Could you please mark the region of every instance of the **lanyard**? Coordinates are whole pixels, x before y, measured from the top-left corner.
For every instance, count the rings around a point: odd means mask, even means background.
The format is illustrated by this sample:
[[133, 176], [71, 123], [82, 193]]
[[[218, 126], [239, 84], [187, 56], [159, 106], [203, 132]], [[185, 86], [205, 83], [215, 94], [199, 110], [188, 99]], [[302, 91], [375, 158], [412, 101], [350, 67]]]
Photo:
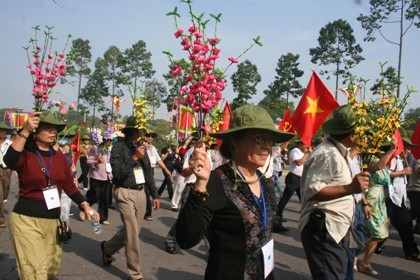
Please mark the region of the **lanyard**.
[[[251, 192], [252, 196], [257, 208], [259, 211], [263, 219], [263, 224], [264, 230], [267, 230], [267, 211], [264, 194], [261, 183], [261, 180], [258, 180], [260, 188], [260, 193], [262, 202], [262, 206], [259, 199], [255, 195], [251, 190]], [[237, 166], [236, 168], [237, 172], [241, 175], [242, 178], [245, 178]]]
[[50, 171], [52, 164], [52, 150], [51, 148], [49, 149], [50, 153], [50, 159], [49, 168], [47, 168], [43, 159], [43, 158], [38, 150], [36, 148], [35, 150], [37, 154], [38, 159], [42, 167], [41, 170], [44, 173], [47, 180], [47, 186], [50, 186]]

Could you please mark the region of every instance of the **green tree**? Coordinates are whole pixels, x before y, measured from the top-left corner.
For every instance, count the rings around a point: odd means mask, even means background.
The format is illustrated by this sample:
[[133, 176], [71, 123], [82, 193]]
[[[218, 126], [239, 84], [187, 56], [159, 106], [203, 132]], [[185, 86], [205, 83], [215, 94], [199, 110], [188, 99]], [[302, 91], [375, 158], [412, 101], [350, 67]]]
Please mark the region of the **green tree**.
[[[412, 26], [419, 28], [420, 26], [420, 0], [370, 0], [370, 14], [366, 15], [360, 14], [357, 20], [361, 22], [362, 28], [367, 31], [367, 35], [363, 41], [372, 42], [376, 40], [376, 34], [379, 33], [382, 38], [389, 43], [398, 46], [398, 63], [397, 70], [398, 78], [401, 78], [402, 64], [403, 40], [405, 35]], [[395, 39], [391, 39], [390, 35], [385, 34], [387, 30], [396, 30], [394, 29], [386, 29], [386, 26], [392, 26], [397, 25], [398, 34]], [[397, 97], [400, 97], [400, 85], [398, 85], [397, 92]]]
[[133, 47], [126, 49], [123, 53], [123, 58], [121, 66], [122, 72], [124, 76], [124, 82], [128, 87], [132, 101], [136, 100], [139, 96], [144, 90], [145, 83], [148, 79], [152, 78], [155, 73], [153, 69], [153, 65], [151, 61], [152, 54], [147, 50], [145, 41], [140, 40], [131, 46]]
[[275, 119], [280, 118], [283, 116], [286, 109], [289, 105], [289, 95], [290, 95], [296, 98], [303, 94], [303, 88], [297, 79], [303, 76], [304, 72], [299, 69], [299, 62], [298, 62], [300, 55], [289, 53], [280, 57], [277, 63], [276, 74], [274, 82], [272, 82], [264, 92], [265, 97], [261, 101], [259, 105], [263, 106], [270, 114]]
[[[101, 69], [100, 73], [103, 74], [103, 80], [109, 85], [111, 98], [115, 97], [119, 97], [123, 96], [123, 93], [119, 86], [124, 83], [124, 78], [122, 74], [123, 56], [120, 50], [115, 46], [111, 46], [104, 54], [103, 60], [100, 64]], [[111, 122], [114, 118], [114, 107], [111, 101], [111, 116], [110, 114]]]
[[86, 78], [90, 75], [91, 71], [89, 64], [91, 61], [92, 56], [91, 52], [91, 48], [89, 40], [83, 40], [79, 38], [72, 41], [72, 47], [68, 55], [66, 60], [67, 66], [66, 72], [68, 76], [76, 78], [78, 82], [77, 103], [77, 112], [79, 112], [79, 105], [81, 90], [82, 78]]
[[[103, 67], [104, 59], [98, 58], [95, 63], [95, 70], [90, 76], [85, 87], [82, 89], [80, 98], [84, 100], [88, 106], [92, 108], [92, 127], [96, 126], [95, 125], [95, 118], [96, 111], [101, 112], [107, 112], [108, 110], [105, 105], [104, 98], [109, 97], [109, 89], [104, 78], [105, 77], [104, 70], [107, 70]], [[85, 106], [83, 110], [87, 113], [90, 113]]]
[[236, 108], [246, 104], [249, 99], [251, 99], [252, 95], [255, 95], [257, 92], [256, 88], [257, 84], [261, 82], [261, 77], [259, 73], [256, 65], [251, 63], [248, 59], [238, 64], [236, 73], [232, 74], [231, 79], [233, 87], [233, 91], [237, 93], [237, 97], [233, 99], [232, 106], [232, 111]]
[[333, 22], [328, 23], [325, 27], [321, 28], [318, 40], [319, 46], [309, 50], [309, 54], [312, 56], [311, 61], [312, 63], [321, 65], [332, 65], [335, 67], [331, 70], [326, 70], [320, 71], [320, 75], [327, 75], [326, 78], [330, 80], [330, 74], [336, 77], [336, 92], [335, 96], [337, 99], [337, 92], [339, 81], [339, 76], [345, 79], [350, 76], [350, 69], [365, 59], [360, 55], [363, 50], [359, 44], [356, 44], [356, 40], [353, 34], [353, 29], [347, 21], [340, 19]]
[[401, 134], [406, 137], [411, 138], [411, 136], [417, 124], [420, 120], [420, 107], [416, 107], [418, 108], [410, 108], [404, 115], [404, 120], [401, 125], [402, 129]]
[[147, 101], [148, 106], [151, 108], [153, 119], [157, 108], [159, 108], [162, 100], [164, 96], [166, 96], [167, 91], [165, 85], [161, 82], [155, 79], [147, 80], [145, 84], [144, 95]]

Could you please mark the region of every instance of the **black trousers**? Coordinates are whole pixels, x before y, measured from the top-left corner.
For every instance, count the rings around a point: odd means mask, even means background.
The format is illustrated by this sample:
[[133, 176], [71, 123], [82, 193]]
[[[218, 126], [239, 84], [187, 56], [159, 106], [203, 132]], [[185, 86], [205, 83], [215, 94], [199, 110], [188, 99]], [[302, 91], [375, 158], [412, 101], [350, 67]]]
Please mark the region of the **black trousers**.
[[308, 223], [301, 232], [301, 239], [305, 252], [312, 277], [312, 279], [317, 280], [345, 279], [347, 270], [348, 260], [348, 234], [337, 244], [325, 228], [318, 230], [313, 227]]
[[162, 169], [163, 176], [164, 174], [164, 179], [159, 189], [158, 190], [158, 194], [161, 195], [165, 189], [166, 186], [169, 195], [169, 199], [171, 200], [173, 195], [173, 188], [171, 179], [171, 175], [169, 175], [163, 170]]
[[89, 178], [88, 180], [89, 167], [87, 164], [87, 157], [80, 157], [79, 162], [80, 160], [81, 174], [78, 179], [79, 184], [80, 183], [83, 183], [83, 187], [85, 188], [89, 188]]
[[106, 221], [108, 220], [109, 200], [110, 189], [112, 189], [112, 185], [110, 181], [102, 181], [90, 178], [90, 188], [86, 194], [87, 202], [91, 205], [98, 203], [98, 212], [100, 216], [100, 222]]
[[278, 204], [277, 216], [281, 217], [283, 216], [283, 212], [286, 206], [290, 199], [296, 191], [296, 193], [299, 199], [299, 201], [301, 201], [300, 188], [300, 177], [294, 174], [289, 172], [286, 176], [285, 181], [285, 188], [282, 196]]
[[387, 198], [386, 203], [388, 216], [390, 217], [391, 224], [395, 227], [399, 235], [402, 242], [403, 250], [406, 257], [409, 257], [419, 253], [415, 240], [413, 230], [413, 226], [412, 217], [408, 209], [402, 204], [402, 208], [394, 204], [391, 199]]

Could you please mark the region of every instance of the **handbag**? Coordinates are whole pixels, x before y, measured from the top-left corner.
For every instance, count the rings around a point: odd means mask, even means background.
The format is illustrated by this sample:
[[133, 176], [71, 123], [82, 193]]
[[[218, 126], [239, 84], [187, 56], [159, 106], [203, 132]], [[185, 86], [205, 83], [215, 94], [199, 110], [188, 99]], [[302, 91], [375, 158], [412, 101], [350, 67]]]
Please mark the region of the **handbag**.
[[72, 236], [72, 232], [71, 229], [68, 224], [60, 219], [59, 221], [60, 223], [57, 227], [57, 237], [58, 241], [65, 243], [68, 243]]

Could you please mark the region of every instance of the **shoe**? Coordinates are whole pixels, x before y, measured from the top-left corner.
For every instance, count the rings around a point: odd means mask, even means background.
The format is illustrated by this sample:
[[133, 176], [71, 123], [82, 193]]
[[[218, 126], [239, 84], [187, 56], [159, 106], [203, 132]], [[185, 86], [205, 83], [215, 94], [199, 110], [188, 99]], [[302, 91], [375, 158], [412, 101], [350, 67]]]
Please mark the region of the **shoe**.
[[115, 210], [116, 208], [116, 206], [112, 204], [107, 207], [110, 209], [111, 209]]
[[83, 187], [83, 190], [87, 191], [88, 189], [89, 191], [89, 188]]
[[148, 221], [154, 221], [154, 218], [151, 216], [145, 216], [144, 219]]
[[284, 227], [281, 223], [276, 223], [273, 228], [273, 232], [278, 233], [285, 233], [289, 231], [289, 229]]
[[79, 217], [81, 221], [84, 221], [86, 218], [86, 213], [82, 211], [79, 212]]
[[107, 225], [111, 224], [107, 221], [103, 221], [102, 224]]
[[73, 215], [75, 214], [71, 212], [70, 214], [69, 212], [69, 217], [75, 216]]
[[102, 261], [105, 266], [110, 266], [113, 260], [112, 256], [106, 253], [105, 248], [105, 242], [107, 241], [102, 241], [100, 245], [101, 246], [102, 256]]
[[374, 276], [378, 276], [379, 274], [378, 272], [374, 270], [370, 264], [366, 264], [362, 261], [360, 261], [358, 267], [359, 272], [367, 274]]
[[177, 251], [175, 247], [173, 246], [169, 246], [168, 244], [164, 244], [166, 245], [166, 251], [171, 254], [177, 254]]
[[179, 208], [172, 208], [172, 211], [175, 212], [179, 212]]
[[0, 228], [7, 228], [7, 227], [6, 223], [2, 222], [0, 224]]
[[410, 256], [406, 257], [406, 259], [413, 261], [420, 262], [420, 255], [417, 253], [414, 254]]
[[6, 203], [7, 201], [7, 199], [4, 199], [3, 202]]

